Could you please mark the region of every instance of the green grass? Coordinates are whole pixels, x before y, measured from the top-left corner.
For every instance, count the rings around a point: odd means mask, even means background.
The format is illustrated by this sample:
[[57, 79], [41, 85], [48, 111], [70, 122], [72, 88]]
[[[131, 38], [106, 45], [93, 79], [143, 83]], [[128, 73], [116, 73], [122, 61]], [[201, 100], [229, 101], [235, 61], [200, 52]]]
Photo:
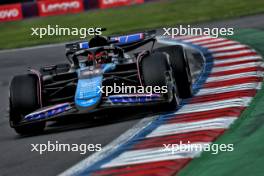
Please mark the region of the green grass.
[[36, 36], [31, 36], [31, 27], [45, 27], [49, 24], [55, 26], [56, 24], [62, 27], [105, 27], [109, 30], [105, 34], [118, 34], [140, 30], [168, 26], [172, 26], [178, 24], [188, 24], [206, 21], [223, 19], [260, 13], [264, 12], [264, 0], [203, 0], [172, 0], [170, 1], [166, 1], [153, 3], [149, 3], [127, 7], [103, 10], [95, 10], [73, 15], [67, 15], [39, 18], [28, 19], [23, 21], [4, 23], [0, 24], [0, 49], [20, 47], [62, 42], [72, 40], [78, 40], [79, 38], [75, 36], [50, 36], [40, 39]]
[[[179, 176], [212, 176], [210, 175], [219, 176], [228, 175], [247, 176], [251, 175], [258, 176], [262, 176], [264, 172], [263, 166], [264, 160], [264, 143], [263, 139], [264, 135], [264, 89], [262, 88], [254, 99], [249, 108], [243, 112], [241, 117], [237, 120], [225, 134], [218, 139], [215, 143], [220, 144], [234, 144], [234, 151], [230, 152], [222, 152], [216, 155], [214, 155], [209, 152], [204, 152], [200, 158], [195, 159], [185, 168], [180, 172]], [[249, 45], [260, 53], [264, 57], [264, 31], [249, 29], [236, 31], [236, 35], [231, 37], [231, 38], [241, 42]]]

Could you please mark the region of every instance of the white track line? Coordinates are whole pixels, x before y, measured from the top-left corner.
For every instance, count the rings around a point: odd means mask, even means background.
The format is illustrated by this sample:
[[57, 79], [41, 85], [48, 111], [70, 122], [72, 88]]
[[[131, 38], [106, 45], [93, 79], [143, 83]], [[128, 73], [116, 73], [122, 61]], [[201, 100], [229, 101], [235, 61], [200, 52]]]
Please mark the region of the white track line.
[[228, 50], [237, 49], [242, 49], [248, 46], [244, 45], [232, 45], [234, 46], [230, 46], [215, 48], [209, 49], [209, 51], [214, 52], [224, 51]]
[[203, 41], [199, 42], [192, 42], [196, 45], [200, 45], [211, 44], [217, 42], [229, 41], [229, 40], [222, 38], [216, 38], [212, 40]]
[[64, 43], [50, 44], [37, 46], [27, 47], [15, 49], [12, 49], [0, 50], [0, 53], [14, 52], [21, 51], [33, 50], [40, 49], [49, 48], [56, 47], [65, 46], [65, 44], [70, 43], [72, 42], [71, 41]]
[[237, 44], [241, 44], [240, 43], [233, 41], [226, 41], [224, 42], [216, 43], [212, 44], [208, 44], [200, 45], [200, 46], [210, 49], [210, 47], [223, 47], [224, 45], [231, 44], [235, 44], [233, 45]]
[[[210, 36], [201, 36], [196, 38], [183, 40], [183, 42], [188, 42], [195, 43], [193, 42], [203, 40], [210, 39], [214, 39]], [[215, 37], [215, 39], [216, 39], [216, 38]]]
[[226, 56], [230, 56], [240, 54], [244, 54], [248, 53], [255, 52], [255, 50], [249, 49], [243, 49], [239, 51], [226, 52], [222, 52], [222, 51], [215, 52], [212, 54], [214, 58], [215, 57]]
[[230, 59], [214, 60], [213, 63], [216, 64], [229, 63], [243, 61], [255, 60], [257, 59], [262, 60], [262, 57], [258, 55], [254, 56], [245, 56], [238, 58], [237, 58], [234, 60]]
[[209, 102], [199, 103], [187, 104], [182, 107], [176, 112], [171, 114], [171, 115], [173, 114], [177, 115], [178, 114], [183, 114], [197, 112], [202, 112], [206, 111], [219, 109], [231, 107], [247, 107], [251, 101], [252, 99], [252, 97], [239, 97], [241, 98], [236, 98], [232, 99]]
[[[202, 151], [197, 150], [189, 151], [174, 151], [174, 153], [173, 154], [171, 150], [165, 150], [164, 148], [160, 147], [158, 148], [144, 149], [127, 151], [123, 153], [116, 158], [115, 158], [108, 163], [103, 165], [101, 168], [115, 167], [120, 166], [135, 164], [146, 163], [158, 161], [173, 160], [177, 159], [192, 158], [199, 156]], [[203, 146], [211, 143], [194, 143], [189, 145], [194, 147], [191, 148], [195, 148], [194, 146], [198, 144]]]
[[260, 66], [264, 63], [262, 61], [258, 61], [258, 62], [251, 63], [247, 63], [230, 66], [218, 67], [213, 67], [211, 71], [211, 73], [215, 73], [225, 71], [237, 69], [247, 68], [252, 67]]
[[168, 124], [162, 125], [157, 128], [145, 137], [147, 137], [147, 138], [151, 137], [155, 137], [168, 135], [185, 133], [190, 132], [205, 130], [220, 129], [225, 129], [229, 127], [237, 118], [238, 117], [220, 117], [222, 118], [217, 118], [205, 120], [201, 120], [193, 122], [175, 123]]
[[189, 35], [185, 36], [177, 36], [170, 38], [172, 37], [166, 37], [166, 38], [178, 40], [184, 40], [191, 39], [199, 37], [200, 36], [192, 36]]
[[239, 73], [235, 74], [222, 76], [213, 77], [209, 77], [206, 79], [206, 83], [221, 81], [229, 80], [231, 79], [244, 78], [253, 76], [256, 77], [261, 77], [263, 76], [263, 72], [258, 72], [255, 71], [251, 72]]
[[235, 85], [230, 86], [226, 86], [217, 88], [204, 88], [199, 90], [196, 94], [197, 96], [206, 95], [221, 93], [229, 92], [233, 91], [248, 90], [257, 89], [261, 89], [262, 82], [261, 84], [261, 82], [255, 83], [247, 83]]

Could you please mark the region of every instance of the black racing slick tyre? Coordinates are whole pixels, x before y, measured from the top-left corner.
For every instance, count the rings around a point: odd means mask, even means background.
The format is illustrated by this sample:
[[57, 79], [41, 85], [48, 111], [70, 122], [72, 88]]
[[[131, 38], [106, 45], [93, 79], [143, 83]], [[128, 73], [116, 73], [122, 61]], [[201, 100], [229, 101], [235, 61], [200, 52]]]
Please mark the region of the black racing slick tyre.
[[173, 45], [175, 46], [170, 46], [158, 48], [154, 51], [160, 52], [164, 52], [168, 54], [170, 59], [171, 66], [173, 71], [175, 80], [177, 85], [177, 88], [179, 93], [179, 97], [182, 98], [188, 98], [192, 96], [192, 79], [190, 70], [188, 60], [189, 59], [185, 58], [184, 51], [183, 47], [179, 45]]
[[144, 57], [141, 62], [142, 78], [144, 82], [144, 85], [149, 86], [166, 86], [166, 81], [165, 72], [170, 70], [169, 64], [166, 56], [164, 53], [160, 53], [156, 52], [158, 53], [151, 54]]
[[[143, 58], [141, 62], [141, 74], [144, 86], [158, 86], [162, 87], [163, 86], [167, 86], [166, 78], [165, 74], [166, 72], [171, 71], [171, 67], [170, 67], [168, 59], [166, 54], [158, 52], [154, 52], [156, 53], [153, 53], [144, 57]], [[170, 103], [166, 106], [166, 109], [171, 110], [176, 108], [178, 104], [178, 103], [175, 90], [173, 90], [173, 98]]]
[[15, 76], [12, 80], [10, 86], [9, 108], [9, 118], [11, 126], [14, 127], [15, 131], [18, 133], [23, 135], [28, 134], [32, 134], [39, 133], [43, 131], [45, 127], [45, 122], [37, 122], [33, 124], [28, 124], [22, 125], [18, 124], [23, 120], [24, 116], [30, 113], [39, 108], [40, 108], [40, 104], [38, 100], [38, 97], [39, 85], [37, 76], [32, 74], [25, 74], [27, 75], [23, 75]]

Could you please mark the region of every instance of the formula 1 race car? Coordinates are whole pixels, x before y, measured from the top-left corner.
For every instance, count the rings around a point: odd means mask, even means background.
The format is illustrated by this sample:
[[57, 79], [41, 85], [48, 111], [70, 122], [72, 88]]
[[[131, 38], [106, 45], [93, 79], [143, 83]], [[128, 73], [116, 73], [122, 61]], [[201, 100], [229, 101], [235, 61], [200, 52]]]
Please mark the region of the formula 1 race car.
[[[10, 86], [9, 108], [10, 124], [18, 134], [31, 134], [38, 133], [44, 130], [47, 121], [55, 121], [69, 115], [85, 114], [97, 112], [106, 109], [145, 106], [154, 106], [168, 110], [172, 110], [176, 108], [182, 98], [187, 98], [192, 96], [192, 79], [188, 62], [184, 48], [180, 45], [169, 45], [155, 48], [154, 46], [157, 40], [154, 31], [134, 34], [124, 36], [114, 37], [95, 36], [88, 42], [78, 42], [66, 44], [66, 56], [69, 63], [47, 66], [43, 67], [39, 70], [30, 69], [28, 74], [15, 76], [12, 80]], [[148, 50], [144, 49], [137, 51], [147, 45], [150, 46]]]

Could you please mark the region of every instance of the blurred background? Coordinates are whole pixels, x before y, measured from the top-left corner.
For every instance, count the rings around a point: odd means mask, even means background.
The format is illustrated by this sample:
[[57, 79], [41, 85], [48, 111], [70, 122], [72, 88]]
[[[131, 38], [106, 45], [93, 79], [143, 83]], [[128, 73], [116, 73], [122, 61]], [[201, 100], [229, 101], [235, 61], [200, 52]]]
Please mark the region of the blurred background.
[[74, 36], [46, 36], [40, 39], [38, 36], [31, 36], [32, 31], [31, 28], [36, 28], [47, 27], [47, 25], [59, 25], [60, 27], [79, 28], [102, 27], [107, 29], [104, 35], [113, 34], [120, 34], [162, 27], [175, 26], [181, 24], [197, 24], [234, 18], [239, 18], [244, 16], [260, 14], [264, 12], [264, 0], [210, 0], [120, 0], [22, 0], [2, 0], [0, 3], [0, 49], [17, 48], [29, 46], [33, 46], [42, 44], [59, 43], [67, 41], [79, 40], [81, 38]]

